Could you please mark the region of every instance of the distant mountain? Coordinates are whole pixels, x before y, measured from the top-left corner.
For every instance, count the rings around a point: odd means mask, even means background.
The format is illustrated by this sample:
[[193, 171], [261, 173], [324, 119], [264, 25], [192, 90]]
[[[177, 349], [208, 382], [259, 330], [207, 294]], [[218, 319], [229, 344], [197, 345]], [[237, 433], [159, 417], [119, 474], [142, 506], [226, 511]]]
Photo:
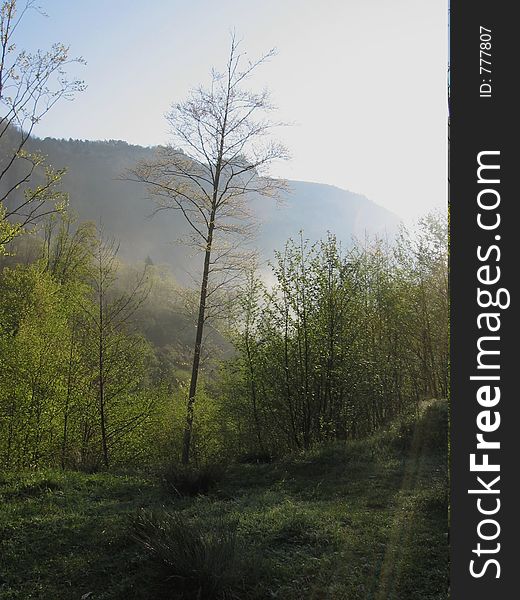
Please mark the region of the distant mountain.
[[272, 255], [273, 249], [281, 249], [288, 238], [298, 236], [301, 229], [305, 237], [312, 241], [319, 240], [331, 232], [347, 247], [351, 245], [353, 238], [362, 239], [366, 234], [392, 238], [397, 232], [400, 220], [396, 215], [374, 203], [364, 196], [330, 185], [300, 181], [289, 181], [288, 191], [284, 194], [280, 203], [262, 201], [255, 204], [262, 223], [259, 244], [265, 257]]
[[[81, 221], [92, 220], [102, 224], [104, 230], [120, 240], [120, 250], [122, 257], [129, 261], [142, 261], [149, 257], [155, 263], [167, 263], [180, 283], [188, 280], [188, 272], [199, 264], [193, 262], [189, 249], [175, 243], [187, 230], [181, 215], [174, 211], [166, 211], [152, 217], [153, 203], [146, 198], [146, 191], [139, 184], [122, 180], [121, 176], [139, 160], [153, 155], [155, 149], [132, 145], [122, 141], [84, 141], [47, 139], [32, 139], [28, 148], [46, 155], [50, 164], [56, 168], [68, 167], [63, 187], [70, 193], [70, 205]], [[364, 237], [365, 233], [394, 236], [399, 224], [398, 217], [365, 197], [333, 186], [300, 181], [290, 181], [288, 191], [279, 203], [269, 199], [254, 199], [253, 205], [260, 222], [257, 244], [264, 258], [271, 258], [275, 249], [282, 249], [287, 239], [303, 230], [305, 237], [313, 241], [324, 237], [328, 231], [333, 232], [346, 246], [350, 245], [353, 236]]]

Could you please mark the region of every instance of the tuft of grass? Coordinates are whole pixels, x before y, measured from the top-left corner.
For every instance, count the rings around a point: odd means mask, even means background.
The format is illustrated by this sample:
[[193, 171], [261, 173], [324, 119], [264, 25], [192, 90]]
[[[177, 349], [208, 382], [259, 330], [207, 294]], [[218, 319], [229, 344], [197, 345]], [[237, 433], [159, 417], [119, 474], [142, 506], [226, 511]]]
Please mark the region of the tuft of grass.
[[215, 464], [209, 464], [198, 467], [175, 464], [170, 464], [165, 469], [163, 475], [163, 482], [167, 490], [178, 496], [188, 496], [188, 497], [208, 494], [220, 481], [224, 477], [225, 469], [223, 466]]
[[182, 593], [182, 597], [212, 600], [236, 598], [234, 589], [238, 586], [240, 569], [237, 548], [237, 531], [238, 521], [221, 518], [213, 521], [210, 528], [203, 527], [199, 522], [188, 520], [179, 512], [156, 512], [142, 509], [132, 523], [133, 537], [159, 564], [165, 567], [168, 579], [174, 586], [176, 592]]

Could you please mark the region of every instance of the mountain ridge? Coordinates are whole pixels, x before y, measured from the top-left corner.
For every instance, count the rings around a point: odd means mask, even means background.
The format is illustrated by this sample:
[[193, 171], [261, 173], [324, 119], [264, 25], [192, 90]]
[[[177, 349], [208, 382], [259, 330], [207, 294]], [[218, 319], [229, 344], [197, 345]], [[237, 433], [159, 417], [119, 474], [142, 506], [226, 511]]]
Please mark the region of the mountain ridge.
[[[123, 258], [130, 261], [142, 261], [149, 256], [154, 263], [167, 264], [180, 282], [186, 282], [188, 273], [198, 269], [198, 263], [189, 253], [189, 248], [175, 244], [186, 232], [186, 225], [181, 216], [174, 211], [166, 211], [151, 218], [153, 203], [147, 198], [144, 186], [121, 177], [140, 160], [152, 158], [157, 146], [140, 146], [121, 140], [69, 140], [48, 138], [30, 138], [27, 149], [44, 155], [55, 168], [67, 167], [67, 172], [63, 179], [63, 189], [69, 193], [70, 208], [80, 221], [94, 221], [101, 224], [105, 232], [120, 240], [120, 251]], [[370, 235], [393, 237], [397, 231], [400, 221], [398, 216], [364, 196], [333, 185], [309, 181], [288, 180], [288, 191], [283, 193], [280, 202], [265, 199], [252, 201], [255, 215], [260, 223], [256, 244], [263, 260], [271, 259], [275, 250], [281, 250], [289, 237], [295, 237], [302, 230], [305, 237], [314, 242], [332, 232], [347, 247], [352, 244], [352, 239]]]

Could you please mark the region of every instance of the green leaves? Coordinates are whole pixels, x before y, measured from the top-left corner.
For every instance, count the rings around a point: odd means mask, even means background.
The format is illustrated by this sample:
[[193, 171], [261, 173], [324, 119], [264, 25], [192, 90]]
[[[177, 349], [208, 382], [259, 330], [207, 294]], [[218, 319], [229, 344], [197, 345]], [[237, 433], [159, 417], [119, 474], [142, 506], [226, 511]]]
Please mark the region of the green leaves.
[[[46, 227], [46, 240], [40, 247], [42, 258], [29, 265], [18, 264], [15, 268], [4, 267], [0, 274], [2, 292], [0, 303], [0, 465], [14, 469], [55, 465], [93, 470], [100, 466], [102, 434], [115, 461], [131, 461], [143, 451], [143, 441], [138, 433], [156, 401], [157, 392], [147, 379], [153, 365], [153, 352], [144, 338], [131, 331], [129, 319], [137, 301], [142, 300], [134, 284], [127, 282], [130, 291], [112, 290], [108, 281], [117, 282], [106, 269], [100, 271], [104, 287], [100, 288], [90, 276], [96, 272], [92, 251], [97, 247], [95, 233], [90, 225], [71, 226], [70, 220], [62, 220], [58, 227], [52, 222]], [[101, 397], [99, 385], [103, 381], [103, 402], [104, 430], [100, 428]], [[97, 319], [101, 300], [103, 323]], [[100, 351], [104, 361], [100, 365]]]
[[447, 393], [447, 286], [446, 228], [441, 216], [431, 215], [421, 221], [418, 231], [403, 235], [398, 245], [391, 247], [380, 240], [358, 244], [347, 252], [343, 251], [333, 235], [311, 246], [301, 234], [299, 240], [289, 240], [272, 267], [275, 283], [270, 289], [263, 288], [252, 276], [241, 301], [243, 316], [237, 331], [235, 345], [240, 354], [225, 371], [225, 395], [240, 424], [241, 440], [245, 452], [259, 451], [262, 445], [278, 454], [285, 449], [301, 449], [333, 439], [343, 439], [367, 435], [400, 413], [413, 410], [421, 398], [445, 397]]

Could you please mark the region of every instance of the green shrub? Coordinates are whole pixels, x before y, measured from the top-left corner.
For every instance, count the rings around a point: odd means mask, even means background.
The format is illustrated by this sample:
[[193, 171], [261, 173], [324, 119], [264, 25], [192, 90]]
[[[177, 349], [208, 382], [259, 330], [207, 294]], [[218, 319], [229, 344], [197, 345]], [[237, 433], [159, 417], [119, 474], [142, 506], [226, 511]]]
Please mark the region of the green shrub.
[[449, 410], [448, 402], [444, 400], [437, 400], [427, 407], [425, 414], [425, 419], [427, 419], [429, 424], [429, 446], [430, 450], [445, 453], [448, 447], [448, 432]]
[[223, 465], [209, 464], [198, 467], [188, 466], [176, 464], [170, 464], [165, 469], [163, 475], [163, 482], [167, 490], [179, 496], [188, 496], [205, 495], [221, 480], [225, 471]]
[[270, 452], [264, 451], [260, 451], [256, 452], [251, 452], [240, 455], [236, 461], [240, 464], [268, 464], [273, 462], [274, 458]]
[[396, 420], [390, 430], [391, 432], [391, 444], [394, 449], [399, 452], [407, 452], [411, 449], [413, 442], [415, 433], [418, 426], [418, 421], [416, 417], [411, 415], [407, 415]]
[[240, 571], [237, 548], [237, 522], [221, 518], [211, 524], [211, 528], [206, 528], [176, 512], [168, 512], [158, 513], [142, 510], [132, 524], [133, 536], [156, 561], [166, 569], [169, 581], [175, 587], [173, 591], [181, 593], [183, 598], [192, 598], [212, 600], [237, 598], [234, 592], [238, 585]]

